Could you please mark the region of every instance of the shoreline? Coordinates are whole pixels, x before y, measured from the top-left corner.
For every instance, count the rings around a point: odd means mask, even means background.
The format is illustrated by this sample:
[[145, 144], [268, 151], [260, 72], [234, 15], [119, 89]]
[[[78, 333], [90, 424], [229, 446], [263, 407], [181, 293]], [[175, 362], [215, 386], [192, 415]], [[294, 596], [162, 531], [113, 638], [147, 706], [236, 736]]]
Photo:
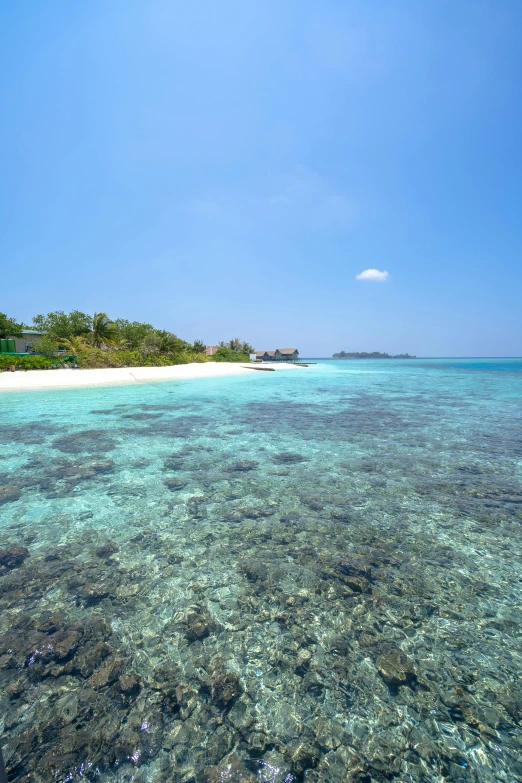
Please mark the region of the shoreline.
[[[223, 362], [208, 362], [156, 367], [142, 367], [83, 369], [20, 370], [13, 372], [5, 371], [0, 373], [0, 392], [44, 389], [75, 388], [114, 384], [138, 383], [159, 380], [183, 380], [241, 375], [254, 375], [252, 365]], [[281, 362], [276, 370], [295, 369], [293, 365]]]

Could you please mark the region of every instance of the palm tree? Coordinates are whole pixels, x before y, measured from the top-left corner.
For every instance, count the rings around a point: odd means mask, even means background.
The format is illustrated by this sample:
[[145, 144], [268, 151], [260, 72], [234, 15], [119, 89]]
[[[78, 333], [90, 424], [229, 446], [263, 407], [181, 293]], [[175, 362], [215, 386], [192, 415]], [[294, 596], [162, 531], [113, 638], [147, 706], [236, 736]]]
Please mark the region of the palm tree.
[[241, 342], [238, 338], [234, 338], [229, 342], [228, 347], [229, 349], [236, 352], [240, 352], [242, 343]]
[[166, 354], [178, 353], [184, 350], [185, 346], [184, 342], [174, 334], [164, 330], [157, 330], [145, 339], [141, 345], [141, 350], [146, 353], [152, 353], [156, 352]]
[[63, 338], [58, 340], [58, 344], [71, 354], [75, 356], [79, 351], [87, 349], [87, 344], [85, 340], [82, 336], [72, 335], [67, 338]]
[[191, 348], [193, 352], [198, 353], [204, 353], [207, 347], [205, 343], [203, 341], [199, 340], [196, 339], [192, 345]]
[[246, 342], [242, 342], [239, 338], [234, 338], [227, 343], [220, 343], [219, 346], [227, 348], [232, 351], [241, 353], [245, 354], [249, 354], [254, 352], [254, 348]]
[[111, 341], [111, 346], [116, 350], [125, 350], [129, 348], [130, 344], [128, 340], [123, 337], [119, 336]]
[[160, 353], [176, 353], [184, 350], [184, 342], [174, 334], [164, 330], [160, 330], [157, 332], [158, 344]]
[[90, 337], [92, 345], [99, 348], [103, 346], [110, 346], [117, 337], [117, 329], [106, 313], [94, 313], [92, 325], [92, 329]]

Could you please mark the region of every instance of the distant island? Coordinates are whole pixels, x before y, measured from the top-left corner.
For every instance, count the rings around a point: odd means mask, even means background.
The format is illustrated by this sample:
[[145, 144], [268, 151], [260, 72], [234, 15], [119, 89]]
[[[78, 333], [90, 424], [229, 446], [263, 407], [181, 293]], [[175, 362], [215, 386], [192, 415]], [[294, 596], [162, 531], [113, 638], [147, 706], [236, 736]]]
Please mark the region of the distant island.
[[337, 359], [414, 359], [417, 357], [407, 354], [408, 353], [403, 354], [391, 355], [387, 353], [375, 352], [367, 353], [369, 352], [347, 352], [341, 351], [341, 352], [333, 354], [332, 358]]

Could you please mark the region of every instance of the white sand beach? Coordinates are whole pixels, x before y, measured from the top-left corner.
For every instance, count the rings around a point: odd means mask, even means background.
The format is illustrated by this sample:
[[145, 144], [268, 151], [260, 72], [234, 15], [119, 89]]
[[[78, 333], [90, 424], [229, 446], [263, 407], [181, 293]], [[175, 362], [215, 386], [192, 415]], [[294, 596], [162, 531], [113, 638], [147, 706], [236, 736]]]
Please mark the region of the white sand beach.
[[[162, 380], [179, 380], [217, 377], [235, 375], [259, 375], [262, 371], [252, 365], [223, 362], [209, 362], [160, 367], [143, 367], [88, 369], [65, 369], [17, 371], [13, 372], [7, 371], [0, 373], [0, 391], [12, 391], [74, 387], [143, 382]], [[278, 363], [269, 366], [278, 371], [296, 369], [295, 365], [287, 363]]]

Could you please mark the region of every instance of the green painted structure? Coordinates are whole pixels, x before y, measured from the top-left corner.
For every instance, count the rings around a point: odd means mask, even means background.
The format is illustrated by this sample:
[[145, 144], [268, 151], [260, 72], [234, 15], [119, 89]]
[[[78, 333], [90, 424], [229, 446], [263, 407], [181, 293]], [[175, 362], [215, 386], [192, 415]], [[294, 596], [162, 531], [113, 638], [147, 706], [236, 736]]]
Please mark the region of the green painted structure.
[[16, 343], [15, 339], [1, 338], [0, 341], [0, 353], [16, 353]]

